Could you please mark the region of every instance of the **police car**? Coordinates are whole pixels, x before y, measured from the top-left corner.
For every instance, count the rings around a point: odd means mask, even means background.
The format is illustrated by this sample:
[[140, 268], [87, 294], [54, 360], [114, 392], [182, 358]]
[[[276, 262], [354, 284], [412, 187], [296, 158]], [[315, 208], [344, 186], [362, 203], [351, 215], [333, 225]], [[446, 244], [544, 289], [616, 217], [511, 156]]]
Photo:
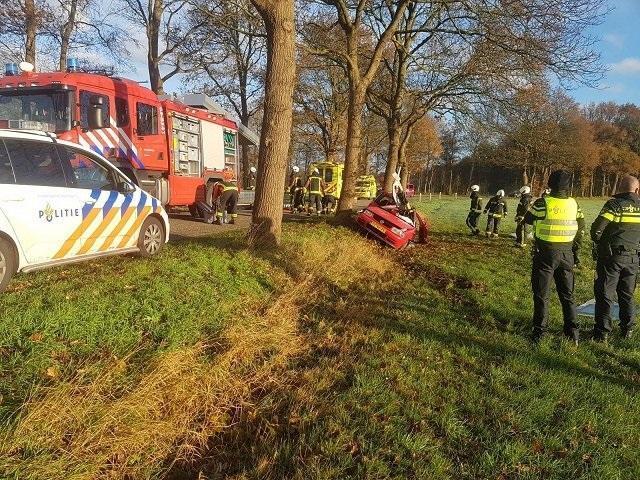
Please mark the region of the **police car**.
[[32, 271], [52, 266], [92, 259], [103, 256], [136, 252], [143, 256], [152, 256], [158, 254], [169, 237], [169, 218], [158, 200], [143, 191], [100, 155], [75, 144], [59, 140], [53, 135], [40, 132], [0, 130], [0, 292], [4, 290], [15, 273]]

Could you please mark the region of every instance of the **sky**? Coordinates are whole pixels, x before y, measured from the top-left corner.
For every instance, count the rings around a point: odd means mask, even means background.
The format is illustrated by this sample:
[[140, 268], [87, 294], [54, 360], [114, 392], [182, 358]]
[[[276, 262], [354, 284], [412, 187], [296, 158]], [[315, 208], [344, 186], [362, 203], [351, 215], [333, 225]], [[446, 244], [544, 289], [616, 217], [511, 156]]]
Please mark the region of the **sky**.
[[600, 82], [599, 88], [582, 87], [569, 92], [581, 104], [587, 104], [592, 102], [611, 101], [619, 103], [635, 103], [640, 105], [640, 0], [610, 0], [610, 4], [613, 9], [607, 16], [602, 24], [592, 29], [590, 33], [599, 40], [597, 47], [601, 54], [603, 62], [608, 70], [605, 76]]
[[[597, 88], [587, 87], [574, 87], [568, 93], [584, 106], [592, 102], [611, 101], [618, 103], [634, 103], [640, 106], [640, 0], [609, 0], [611, 11], [605, 18], [603, 23], [587, 32], [597, 40], [596, 49], [601, 53], [602, 61], [607, 71]], [[123, 72], [124, 76], [140, 80], [148, 79], [146, 67], [146, 55], [142, 48], [132, 54], [132, 61], [135, 71]], [[180, 93], [183, 82], [182, 76], [175, 76], [165, 84], [165, 90], [169, 93]], [[145, 41], [140, 37], [141, 43]]]

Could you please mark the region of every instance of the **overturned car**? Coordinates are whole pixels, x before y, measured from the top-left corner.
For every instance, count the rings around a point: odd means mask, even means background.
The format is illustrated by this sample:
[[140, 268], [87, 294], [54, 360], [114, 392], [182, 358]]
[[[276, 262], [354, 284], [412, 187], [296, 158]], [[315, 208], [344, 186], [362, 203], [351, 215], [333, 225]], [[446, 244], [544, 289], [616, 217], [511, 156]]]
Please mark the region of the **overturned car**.
[[405, 248], [411, 243], [422, 243], [426, 241], [429, 226], [426, 220], [414, 209], [407, 203], [398, 205], [390, 193], [382, 193], [357, 215], [356, 221], [365, 234], [370, 235], [387, 245], [398, 250]]

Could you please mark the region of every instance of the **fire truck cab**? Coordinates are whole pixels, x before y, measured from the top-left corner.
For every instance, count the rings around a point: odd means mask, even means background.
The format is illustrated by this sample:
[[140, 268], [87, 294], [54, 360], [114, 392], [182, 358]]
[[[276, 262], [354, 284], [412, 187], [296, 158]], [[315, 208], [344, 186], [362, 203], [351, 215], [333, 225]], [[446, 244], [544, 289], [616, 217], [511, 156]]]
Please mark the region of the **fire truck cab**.
[[[33, 72], [31, 67], [20, 70], [13, 64], [8, 64], [4, 76], [0, 78], [0, 128], [19, 130], [39, 130], [54, 133], [61, 139], [73, 142], [96, 151], [108, 159], [143, 189], [152, 194], [168, 207], [191, 206], [204, 199], [206, 182], [217, 180], [237, 180], [239, 172], [238, 151], [239, 125], [220, 110], [212, 111], [201, 105], [197, 108], [173, 99], [160, 97], [150, 90], [133, 81], [108, 75], [80, 71], [73, 61], [65, 72]], [[255, 135], [248, 135], [248, 143], [255, 143]]]

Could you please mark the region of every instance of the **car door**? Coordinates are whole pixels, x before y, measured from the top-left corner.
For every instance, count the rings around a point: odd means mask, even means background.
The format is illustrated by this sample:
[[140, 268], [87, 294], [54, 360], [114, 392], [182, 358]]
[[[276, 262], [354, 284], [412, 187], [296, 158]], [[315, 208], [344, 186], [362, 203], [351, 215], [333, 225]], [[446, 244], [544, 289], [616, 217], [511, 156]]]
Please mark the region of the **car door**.
[[4, 139], [3, 146], [11, 164], [15, 181], [13, 185], [7, 185], [2, 187], [2, 205], [3, 211], [14, 231], [27, 260], [31, 264], [44, 263], [53, 259], [60, 246], [82, 222], [82, 205], [76, 193], [67, 187], [67, 179], [54, 143], [49, 139], [31, 140], [19, 138]]
[[69, 170], [70, 185], [83, 205], [83, 223], [64, 245], [58, 255], [63, 257], [69, 253], [84, 255], [107, 252], [120, 248], [121, 241], [136, 217], [136, 208], [139, 202], [140, 193], [112, 167], [103, 160], [74, 147], [66, 145], [59, 145], [59, 153], [64, 166]]
[[164, 169], [167, 165], [165, 132], [162, 120], [162, 111], [161, 106], [134, 99], [136, 116], [136, 127], [134, 131], [138, 154], [138, 168], [152, 169]]

